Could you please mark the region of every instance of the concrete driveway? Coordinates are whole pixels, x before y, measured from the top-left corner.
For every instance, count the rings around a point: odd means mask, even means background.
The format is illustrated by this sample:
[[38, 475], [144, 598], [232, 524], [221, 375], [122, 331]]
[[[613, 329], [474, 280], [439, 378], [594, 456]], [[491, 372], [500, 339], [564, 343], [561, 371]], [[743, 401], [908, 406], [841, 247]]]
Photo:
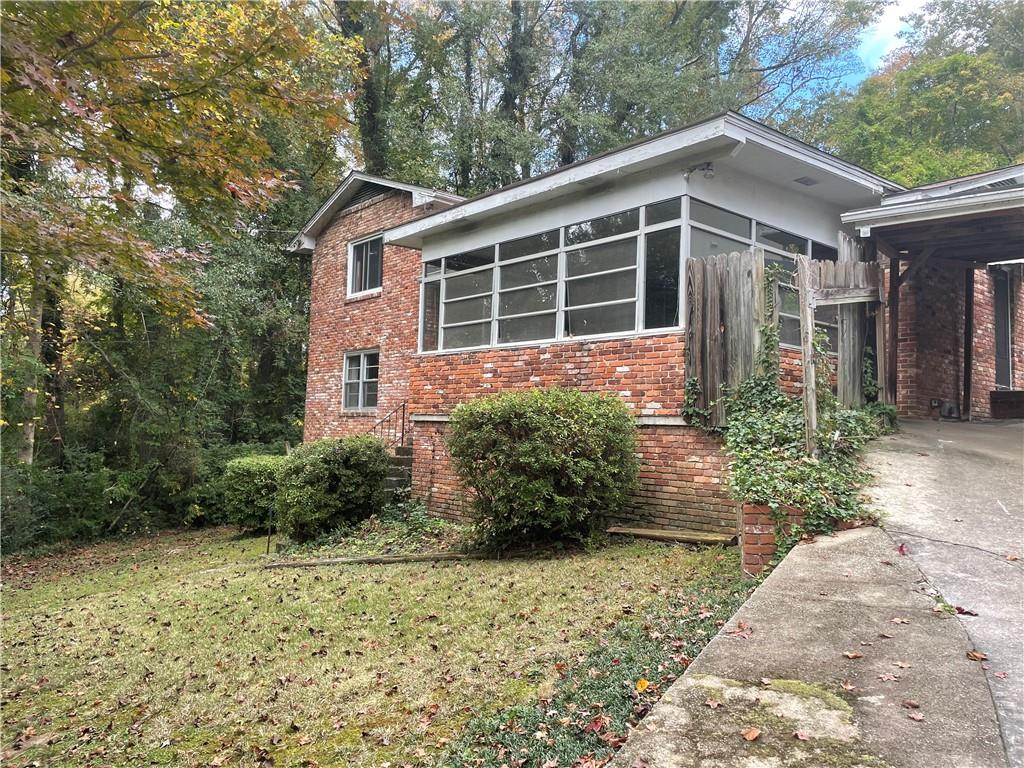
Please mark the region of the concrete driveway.
[[875, 442], [867, 458], [877, 480], [869, 490], [886, 528], [947, 602], [965, 611], [958, 616], [975, 648], [989, 656], [983, 664], [996, 709], [1010, 767], [1024, 768], [1024, 422], [970, 423], [904, 421], [900, 433]]

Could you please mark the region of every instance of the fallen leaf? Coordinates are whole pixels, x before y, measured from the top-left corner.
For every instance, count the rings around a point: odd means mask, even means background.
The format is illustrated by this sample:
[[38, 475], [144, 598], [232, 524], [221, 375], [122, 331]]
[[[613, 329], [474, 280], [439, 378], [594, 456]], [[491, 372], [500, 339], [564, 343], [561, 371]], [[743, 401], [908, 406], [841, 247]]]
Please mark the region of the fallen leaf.
[[921, 721], [924, 719], [924, 715], [918, 711], [915, 711], [908, 713], [908, 718], [909, 718], [915, 721]]
[[955, 610], [957, 614], [971, 616], [978, 616], [978, 613], [973, 610], [959, 606], [955, 606]]
[[644, 678], [641, 678], [636, 681], [635, 686], [636, 690], [641, 693], [647, 689], [650, 684], [648, 680]]
[[898, 662], [894, 662], [894, 666], [901, 668], [910, 668], [912, 665], [909, 663], [901, 661], [896, 661]]
[[809, 736], [805, 733], [798, 730], [793, 732], [792, 736], [798, 740], [805, 741], [809, 740]]
[[847, 651], [842, 654], [849, 659], [856, 659], [863, 658], [863, 654], [859, 652], [855, 651]]
[[994, 676], [1000, 679], [1006, 679], [1009, 673], [1005, 672], [996, 672], [995, 671]]
[[712, 709], [716, 709], [721, 706], [721, 702], [713, 698], [709, 698], [705, 700], [705, 705]]
[[906, 556], [909, 551], [906, 544], [902, 543], [897, 546], [897, 552], [902, 556]]
[[843, 689], [847, 691], [853, 691], [856, 687], [848, 680], [843, 680], [840, 684]]
[[741, 734], [745, 740], [749, 742], [757, 739], [761, 734], [760, 728], [752, 727], [747, 727], [742, 730]]
[[746, 639], [750, 637], [752, 633], [752, 629], [747, 623], [740, 621], [735, 628], [726, 631], [727, 635], [744, 639]]
[[987, 654], [976, 650], [971, 650], [966, 653], [967, 658], [973, 661], [983, 661], [988, 659]]
[[902, 701], [902, 707], [909, 709], [918, 709], [919, 705], [916, 701], [909, 699]]
[[1015, 561], [1019, 560], [1019, 557], [1015, 554], [1009, 554], [1005, 557], [1007, 561]]
[[766, 678], [764, 677], [760, 679], [761, 684], [765, 686], [770, 686], [772, 682], [771, 678]]
[[886, 633], [879, 633], [879, 637], [883, 639], [892, 639], [894, 636], [890, 634]]
[[891, 623], [898, 624], [907, 624], [911, 623], [909, 618], [901, 617], [895, 617], [890, 620]]
[[880, 681], [899, 681], [899, 675], [892, 673], [884, 673], [877, 676]]

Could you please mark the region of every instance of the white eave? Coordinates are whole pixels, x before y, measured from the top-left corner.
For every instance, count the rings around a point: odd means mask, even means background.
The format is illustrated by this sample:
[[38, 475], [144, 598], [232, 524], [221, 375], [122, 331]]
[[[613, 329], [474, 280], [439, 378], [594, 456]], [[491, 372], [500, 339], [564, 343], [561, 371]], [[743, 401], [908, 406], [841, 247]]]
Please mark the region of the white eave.
[[900, 193], [892, 195], [883, 200], [882, 205], [895, 205], [909, 202], [941, 198], [972, 193], [978, 193], [1024, 186], [1024, 163], [1012, 166], [912, 188]]
[[1024, 208], [1024, 188], [1011, 188], [951, 197], [912, 200], [905, 202], [889, 203], [844, 213], [841, 218], [843, 223], [852, 224], [858, 229], [861, 237], [869, 237], [872, 229], [924, 221], [966, 216], [995, 211], [1019, 209]]
[[652, 168], [673, 164], [683, 173], [692, 161], [739, 155], [745, 146], [755, 145], [787, 157], [819, 173], [838, 178], [877, 198], [885, 194], [903, 191], [903, 187], [736, 113], [728, 112], [693, 125], [656, 136], [491, 192], [436, 213], [427, 215], [391, 229], [384, 233], [385, 241], [415, 248], [422, 248], [424, 237], [455, 228], [470, 227], [480, 220], [494, 214], [541, 203], [579, 189], [585, 189], [606, 180]]
[[369, 183], [412, 194], [412, 208], [418, 208], [432, 203], [436, 203], [447, 207], [463, 201], [463, 197], [450, 193], [395, 181], [353, 170], [343, 180], [327, 200], [309, 219], [288, 245], [288, 251], [298, 253], [312, 253], [318, 236], [329, 224], [337, 212], [343, 208], [363, 184]]

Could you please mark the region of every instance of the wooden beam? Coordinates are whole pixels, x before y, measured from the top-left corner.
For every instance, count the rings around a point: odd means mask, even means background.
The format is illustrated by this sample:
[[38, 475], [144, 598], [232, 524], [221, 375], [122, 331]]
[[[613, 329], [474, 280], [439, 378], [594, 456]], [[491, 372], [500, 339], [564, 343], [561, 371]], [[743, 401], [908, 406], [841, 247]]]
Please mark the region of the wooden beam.
[[799, 303], [802, 359], [803, 363], [803, 393], [805, 420], [805, 447], [809, 456], [816, 456], [817, 403], [815, 357], [813, 343], [814, 327], [814, 295], [811, 288], [810, 263], [806, 256], [797, 256], [797, 279]]
[[961, 418], [969, 421], [971, 410], [973, 353], [974, 303], [974, 268], [967, 268], [965, 272], [963, 360], [963, 401], [961, 409]]
[[893, 405], [897, 405], [897, 386], [898, 382], [897, 369], [899, 338], [899, 310], [900, 266], [898, 258], [890, 258], [889, 271], [888, 324], [887, 355], [886, 369], [887, 377], [886, 386], [887, 402]]
[[876, 286], [868, 288], [836, 288], [818, 289], [813, 292], [816, 306], [845, 304], [878, 301], [879, 297], [879, 290]]
[[935, 253], [937, 249], [933, 247], [924, 250], [910, 260], [910, 264], [906, 270], [900, 275], [900, 284], [910, 281], [923, 267], [931, 258]]
[[717, 533], [680, 529], [671, 530], [639, 528], [612, 526], [607, 529], [608, 534], [623, 535], [658, 540], [698, 544], [728, 544], [736, 540], [736, 535], [732, 534]]

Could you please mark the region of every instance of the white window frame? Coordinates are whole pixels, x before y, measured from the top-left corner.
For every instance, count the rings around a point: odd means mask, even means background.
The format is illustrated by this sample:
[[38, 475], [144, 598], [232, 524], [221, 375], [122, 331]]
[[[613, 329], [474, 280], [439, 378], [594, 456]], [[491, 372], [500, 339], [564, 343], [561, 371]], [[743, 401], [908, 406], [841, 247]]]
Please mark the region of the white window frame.
[[[382, 291], [384, 271], [384, 251], [385, 245], [382, 232], [352, 241], [348, 245], [346, 291], [347, 298], [367, 297], [373, 295], [378, 294]], [[381, 266], [380, 271], [381, 285], [358, 291], [354, 290], [353, 281], [354, 275], [353, 266], [356, 247], [380, 239], [380, 260]]]
[[[689, 241], [687, 225], [688, 197], [681, 191], [679, 195], [660, 198], [633, 206], [639, 209], [638, 228], [629, 232], [566, 246], [565, 237], [566, 228], [580, 222], [570, 222], [557, 228], [559, 232], [559, 247], [505, 260], [499, 260], [500, 243], [494, 243], [494, 260], [485, 265], [449, 274], [445, 270], [444, 258], [465, 252], [483, 250], [484, 246], [429, 259], [421, 264], [442, 261], [441, 271], [429, 277], [425, 277], [425, 266], [421, 266], [418, 350], [420, 354], [451, 354], [497, 348], [511, 348], [567, 341], [585, 341], [671, 334], [683, 330], [685, 311], [685, 256]], [[635, 270], [636, 284], [633, 298], [570, 308], [574, 310], [635, 302], [636, 310], [633, 330], [606, 333], [569, 336], [564, 331], [567, 314], [570, 309], [566, 304], [568, 282], [581, 278], [628, 271]], [[643, 328], [645, 304], [644, 288], [647, 233], [673, 228], [680, 228], [679, 321], [677, 325], [648, 330]], [[486, 270], [496, 270], [492, 275], [490, 327], [490, 344], [445, 349], [444, 344], [444, 329], [488, 322], [488, 318], [458, 323], [445, 323], [446, 277], [464, 275]], [[567, 253], [632, 238], [636, 240], [636, 261], [634, 265], [571, 278], [567, 276]], [[557, 257], [556, 279], [552, 281], [546, 281], [505, 289], [500, 288], [500, 271], [502, 267], [553, 255]], [[508, 315], [500, 315], [500, 293], [551, 284], [556, 288], [555, 308]], [[499, 321], [534, 316], [545, 315], [555, 313], [555, 333], [553, 337], [522, 341], [498, 342]], [[425, 283], [440, 281], [439, 339], [437, 350], [423, 350], [423, 300]], [[664, 202], [675, 197], [680, 197], [680, 217], [649, 226], [646, 225], [646, 206]], [[452, 301], [487, 296], [487, 291]], [[631, 209], [626, 208], [606, 215], [615, 215]]]
[[[342, 410], [349, 413], [358, 412], [375, 412], [380, 398], [380, 352], [379, 348], [364, 349], [345, 352], [342, 376]], [[378, 355], [377, 370], [377, 377], [372, 379], [365, 377], [366, 366], [365, 361], [366, 355], [374, 354]], [[347, 405], [347, 386], [353, 381], [358, 381], [359, 385], [358, 405], [354, 407]], [[377, 382], [377, 400], [374, 404], [369, 406], [365, 405], [366, 386], [367, 382]], [[349, 371], [352, 360], [358, 360], [359, 368], [359, 379], [349, 380]]]

